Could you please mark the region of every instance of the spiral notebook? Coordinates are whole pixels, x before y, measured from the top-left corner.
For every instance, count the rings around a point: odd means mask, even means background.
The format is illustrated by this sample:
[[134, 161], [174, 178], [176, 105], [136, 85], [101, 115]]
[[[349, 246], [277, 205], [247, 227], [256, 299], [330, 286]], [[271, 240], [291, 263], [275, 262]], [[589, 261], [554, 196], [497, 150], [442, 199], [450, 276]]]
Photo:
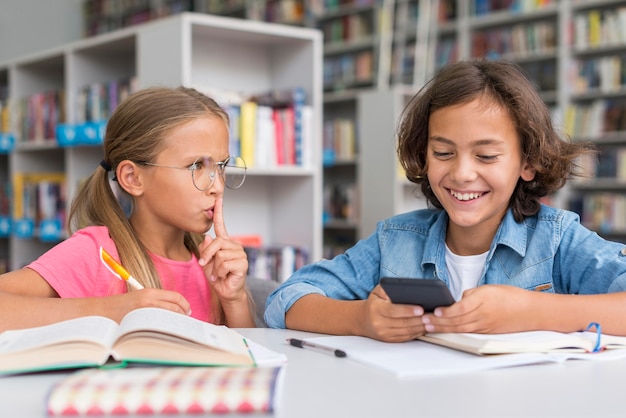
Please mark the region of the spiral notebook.
[[120, 369], [85, 369], [68, 376], [52, 388], [47, 400], [47, 416], [95, 416], [212, 415], [241, 414], [259, 416], [270, 416], [274, 415], [282, 379], [282, 367], [136, 367]]

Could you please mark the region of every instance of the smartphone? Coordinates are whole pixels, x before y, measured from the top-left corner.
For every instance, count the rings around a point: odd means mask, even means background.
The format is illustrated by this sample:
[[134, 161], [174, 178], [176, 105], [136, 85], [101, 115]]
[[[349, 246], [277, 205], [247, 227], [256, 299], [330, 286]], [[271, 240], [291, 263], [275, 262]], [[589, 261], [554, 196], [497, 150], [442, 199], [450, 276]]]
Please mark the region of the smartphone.
[[391, 278], [389, 277], [382, 277], [380, 283], [381, 285], [393, 303], [402, 304], [418, 305], [422, 306], [425, 312], [432, 312], [436, 307], [443, 306], [449, 306], [455, 302], [454, 298], [443, 281], [436, 279]]

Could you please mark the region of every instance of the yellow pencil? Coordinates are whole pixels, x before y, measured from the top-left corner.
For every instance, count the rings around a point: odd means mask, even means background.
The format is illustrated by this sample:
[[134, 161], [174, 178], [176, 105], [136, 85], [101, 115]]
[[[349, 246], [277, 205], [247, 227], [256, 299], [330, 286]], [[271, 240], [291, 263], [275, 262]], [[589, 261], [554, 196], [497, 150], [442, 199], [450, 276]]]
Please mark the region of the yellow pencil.
[[125, 268], [116, 261], [100, 246], [100, 256], [101, 260], [104, 264], [116, 277], [129, 283], [134, 289], [139, 290], [144, 288]]

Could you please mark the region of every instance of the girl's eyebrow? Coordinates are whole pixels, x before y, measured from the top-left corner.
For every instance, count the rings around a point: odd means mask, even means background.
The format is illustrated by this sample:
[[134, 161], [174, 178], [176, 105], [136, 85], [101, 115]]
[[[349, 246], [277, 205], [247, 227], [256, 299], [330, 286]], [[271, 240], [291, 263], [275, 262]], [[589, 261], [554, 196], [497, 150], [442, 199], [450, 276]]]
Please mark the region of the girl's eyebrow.
[[[484, 138], [486, 139], [481, 139], [471, 142], [471, 146], [475, 147], [479, 146], [492, 145], [499, 145], [505, 142], [501, 140], [497, 139]], [[449, 139], [435, 135], [430, 137], [431, 140], [453, 146], [457, 146], [455, 142]]]

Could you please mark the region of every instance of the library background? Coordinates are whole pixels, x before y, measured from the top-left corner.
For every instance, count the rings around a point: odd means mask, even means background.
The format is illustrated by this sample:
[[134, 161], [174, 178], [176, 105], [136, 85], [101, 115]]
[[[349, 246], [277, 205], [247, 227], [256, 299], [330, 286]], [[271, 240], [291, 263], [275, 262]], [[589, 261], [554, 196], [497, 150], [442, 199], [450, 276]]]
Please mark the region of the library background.
[[243, 188], [228, 194], [225, 205], [229, 232], [247, 245], [252, 276], [280, 281], [304, 263], [337, 254], [374, 231], [376, 220], [426, 206], [415, 187], [405, 179], [395, 157], [395, 129], [405, 102], [444, 64], [472, 57], [502, 58], [516, 62], [525, 69], [552, 110], [556, 125], [574, 140], [594, 140], [601, 151], [598, 158], [580, 161], [588, 176], [572, 181], [549, 200], [551, 204], [576, 211], [585, 225], [610, 239], [626, 242], [626, 1], [601, 0], [73, 0], [83, 33], [71, 42], [2, 61], [0, 67], [0, 272], [20, 268], [65, 237], [65, 216], [76, 187], [100, 162], [102, 137], [108, 116], [117, 103], [136, 89], [156, 84], [191, 85], [215, 97], [231, 114], [231, 147], [247, 161], [249, 175]]

